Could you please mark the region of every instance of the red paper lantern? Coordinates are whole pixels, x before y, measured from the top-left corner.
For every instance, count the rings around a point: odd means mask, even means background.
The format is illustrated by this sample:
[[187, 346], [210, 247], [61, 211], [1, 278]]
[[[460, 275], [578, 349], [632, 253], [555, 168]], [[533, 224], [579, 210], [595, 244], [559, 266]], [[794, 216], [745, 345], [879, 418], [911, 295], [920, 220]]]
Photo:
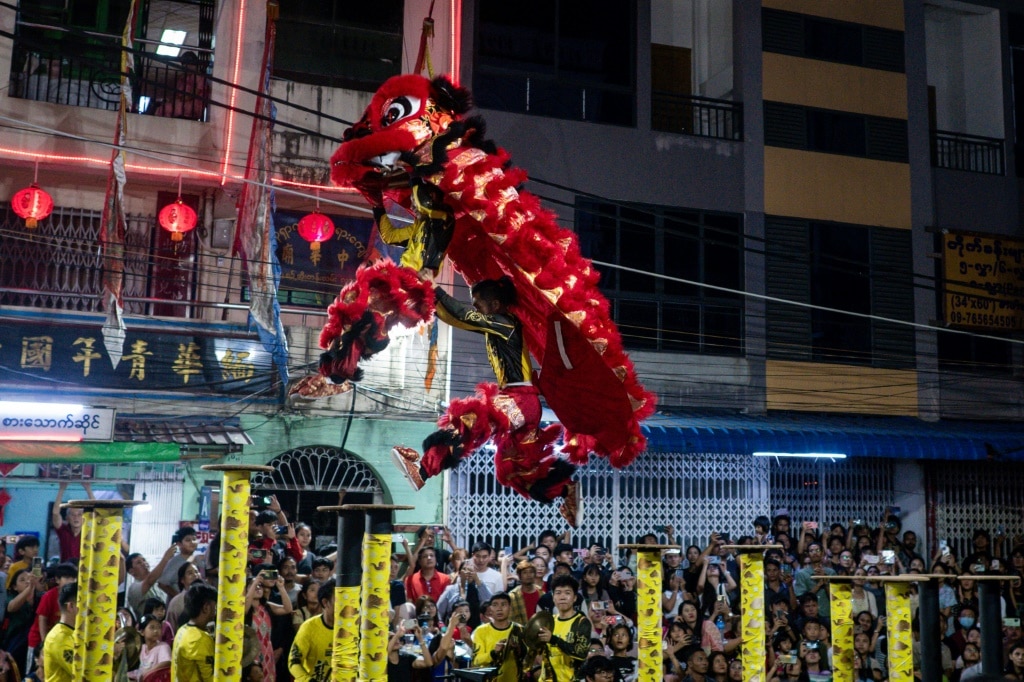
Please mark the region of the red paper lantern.
[[53, 211], [53, 201], [50, 195], [35, 183], [29, 187], [21, 190], [15, 194], [11, 201], [13, 209], [17, 215], [25, 220], [27, 228], [34, 228], [38, 226], [38, 221], [47, 218]]
[[158, 219], [161, 226], [171, 234], [171, 240], [175, 242], [182, 241], [184, 234], [194, 229], [197, 223], [197, 214], [191, 207], [183, 203], [180, 196], [175, 202], [167, 205], [159, 211]]
[[320, 243], [328, 240], [334, 235], [335, 227], [329, 217], [319, 212], [313, 212], [303, 217], [299, 222], [297, 227], [300, 235], [310, 243], [312, 255], [315, 263], [319, 258]]

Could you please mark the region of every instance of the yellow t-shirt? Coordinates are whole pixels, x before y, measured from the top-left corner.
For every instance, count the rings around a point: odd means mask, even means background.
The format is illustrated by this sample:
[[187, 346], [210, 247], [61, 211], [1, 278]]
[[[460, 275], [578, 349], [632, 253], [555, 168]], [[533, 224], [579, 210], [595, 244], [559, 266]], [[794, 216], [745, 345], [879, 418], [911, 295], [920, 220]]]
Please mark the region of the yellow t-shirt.
[[59, 621], [47, 634], [43, 644], [43, 660], [45, 675], [45, 682], [73, 682], [74, 642], [74, 628]]
[[321, 615], [305, 621], [300, 627], [293, 641], [288, 660], [289, 672], [297, 682], [330, 682], [331, 676], [333, 630], [326, 625]]
[[214, 638], [204, 630], [189, 623], [182, 625], [175, 637], [172, 650], [171, 671], [171, 682], [212, 682], [214, 678]]
[[[516, 625], [511, 623], [507, 628], [499, 629], [489, 622], [481, 625], [472, 632], [472, 640], [474, 652], [472, 667], [485, 666], [492, 666], [498, 664], [492, 656], [492, 652], [499, 641], [504, 640], [510, 640]], [[518, 682], [518, 670], [515, 659], [514, 647], [510, 641], [506, 641], [506, 645], [503, 650], [499, 673], [494, 679], [498, 682]]]
[[573, 653], [568, 653], [554, 643], [548, 645], [550, 663], [556, 679], [560, 682], [576, 679], [579, 667], [586, 658], [591, 632], [591, 625], [589, 619], [578, 613], [566, 620], [556, 616], [552, 635], [566, 642]]

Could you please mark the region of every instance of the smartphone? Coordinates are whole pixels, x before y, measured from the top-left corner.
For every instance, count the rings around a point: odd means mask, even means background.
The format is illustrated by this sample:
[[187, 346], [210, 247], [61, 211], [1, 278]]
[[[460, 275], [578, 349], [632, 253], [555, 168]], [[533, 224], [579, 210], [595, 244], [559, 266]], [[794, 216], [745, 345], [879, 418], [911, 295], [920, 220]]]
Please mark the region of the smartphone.
[[260, 549], [250, 549], [249, 554], [252, 559], [256, 559], [261, 560], [265, 558], [266, 554], [266, 550]]
[[781, 565], [781, 569], [783, 574], [787, 575], [791, 575], [793, 571], [792, 567], [790, 564], [786, 563]]
[[399, 533], [392, 534], [392, 539], [393, 543], [398, 544], [402, 544], [405, 538], [403, 534]]
[[10, 535], [5, 538], [6, 544], [11, 545], [16, 545], [20, 537], [16, 535]]
[[879, 564], [879, 556], [875, 555], [865, 555], [865, 559], [868, 564]]
[[895, 552], [892, 550], [882, 550], [882, 560], [884, 564], [891, 565], [895, 563]]
[[996, 571], [1000, 569], [1000, 561], [997, 559], [992, 559], [990, 565], [992, 569]]
[[513, 548], [510, 546], [505, 546], [507, 547], [503, 547], [502, 551], [504, 552], [506, 556], [512, 556], [514, 553]]
[[805, 522], [805, 527], [809, 530], [817, 531], [818, 529], [818, 522], [814, 521], [807, 521], [809, 522]]
[[31, 572], [36, 578], [41, 578], [43, 574], [43, 561], [42, 557], [35, 557], [32, 561], [32, 565]]
[[606, 605], [604, 601], [594, 601], [590, 603], [590, 608], [593, 610], [606, 610]]
[[259, 572], [260, 577], [265, 580], [271, 582], [276, 582], [278, 578], [278, 573], [276, 569], [270, 569]]
[[783, 665], [795, 665], [797, 661], [798, 657], [794, 652], [789, 654], [781, 654], [777, 656], [777, 660]]
[[719, 565], [721, 562], [721, 558], [718, 556], [714, 556], [714, 555], [708, 557], [708, 561], [710, 565]]
[[1014, 627], [1019, 628], [1021, 623], [1020, 618], [1003, 618], [1003, 627]]
[[272, 501], [270, 496], [258, 495], [252, 495], [250, 501], [252, 508], [263, 509], [269, 507]]
[[727, 603], [728, 599], [727, 595], [718, 595], [717, 600], [718, 602], [723, 603]]
[[283, 535], [287, 534], [288, 530], [288, 527], [283, 525], [278, 525], [276, 526], [275, 527], [275, 532], [279, 535]]
[[890, 514], [895, 516], [899, 516], [901, 513], [901, 507], [897, 506], [894, 506], [890, 508]]
[[860, 527], [864, 526], [863, 520], [859, 519], [855, 519], [853, 522], [853, 526], [856, 527]]
[[676, 578], [684, 578], [685, 574], [685, 573], [684, 569], [676, 569], [675, 574]]
[[976, 574], [980, 574], [985, 572], [985, 568], [984, 564], [979, 563], [971, 565], [971, 571]]
[[619, 616], [607, 616], [605, 619], [605, 623], [608, 625], [614, 625], [618, 623], [621, 617]]
[[403, 627], [406, 631], [410, 631], [414, 629], [417, 625], [417, 621], [414, 619], [405, 619], [403, 622]]
[[948, 541], [944, 539], [939, 541], [939, 545], [942, 556], [948, 556], [950, 553]]

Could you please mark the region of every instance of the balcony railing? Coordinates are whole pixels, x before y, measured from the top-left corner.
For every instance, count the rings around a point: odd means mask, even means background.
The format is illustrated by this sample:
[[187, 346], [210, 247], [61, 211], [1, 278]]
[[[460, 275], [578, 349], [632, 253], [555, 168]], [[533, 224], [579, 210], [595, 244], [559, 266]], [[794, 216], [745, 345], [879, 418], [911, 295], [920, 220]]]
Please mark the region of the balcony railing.
[[[42, 49], [36, 41], [16, 41], [12, 55], [12, 66], [9, 95], [13, 97], [62, 105], [114, 110], [118, 108], [120, 99], [120, 71], [121, 49], [119, 37], [94, 36], [88, 44], [74, 41], [54, 41], [53, 46]], [[204, 75], [210, 64], [195, 56], [205, 51], [187, 49], [178, 60], [147, 53], [136, 53], [134, 70], [129, 78], [132, 88], [131, 112], [202, 121], [206, 120], [209, 97], [209, 84]]]
[[932, 166], [941, 168], [987, 174], [1004, 175], [1004, 141], [1000, 139], [945, 131], [933, 130], [931, 141]]
[[652, 129], [657, 131], [678, 133], [729, 140], [742, 140], [742, 104], [738, 102], [695, 96], [682, 95], [660, 91], [652, 91]]

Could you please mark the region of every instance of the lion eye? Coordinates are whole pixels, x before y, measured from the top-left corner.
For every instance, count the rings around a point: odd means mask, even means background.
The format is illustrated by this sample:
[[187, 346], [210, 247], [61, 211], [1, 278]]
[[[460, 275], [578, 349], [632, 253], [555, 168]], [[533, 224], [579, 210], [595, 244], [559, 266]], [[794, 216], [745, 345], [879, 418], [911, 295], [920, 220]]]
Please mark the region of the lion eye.
[[402, 96], [391, 101], [385, 108], [381, 121], [381, 126], [386, 127], [394, 123], [407, 117], [419, 109], [420, 103], [418, 98]]

